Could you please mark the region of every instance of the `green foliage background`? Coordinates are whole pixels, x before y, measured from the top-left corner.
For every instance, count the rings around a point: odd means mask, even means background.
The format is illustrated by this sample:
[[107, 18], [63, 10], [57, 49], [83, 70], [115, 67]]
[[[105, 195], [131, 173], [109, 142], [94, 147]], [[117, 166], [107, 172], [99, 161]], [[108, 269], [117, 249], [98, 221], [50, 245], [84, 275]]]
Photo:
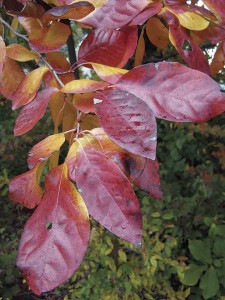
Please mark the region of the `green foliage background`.
[[[225, 196], [224, 157], [225, 127], [224, 116], [220, 116], [206, 124], [176, 124], [163, 121], [158, 121], [158, 157], [161, 166], [162, 188], [164, 192], [164, 197], [162, 201], [152, 199], [144, 192], [136, 190], [143, 211], [143, 245], [139, 248], [121, 240], [108, 232], [92, 220], [92, 233], [88, 252], [81, 267], [68, 282], [52, 292], [44, 294], [40, 299], [89, 299], [93, 300], [142, 299], [225, 299], [225, 221], [224, 204]], [[0, 299], [39, 299], [28, 290], [26, 285], [15, 266], [16, 254], [20, 236], [25, 222], [31, 212], [21, 206], [9, 202], [7, 195], [7, 185], [9, 178], [26, 171], [26, 155], [31, 147], [49, 133], [51, 122], [47, 113], [44, 121], [39, 124], [27, 135], [14, 139], [12, 130], [17, 113], [10, 111], [10, 103], [2, 99], [0, 109], [0, 134], [1, 138], [0, 147], [1, 162], [0, 167], [0, 193], [1, 197], [0, 232]]]

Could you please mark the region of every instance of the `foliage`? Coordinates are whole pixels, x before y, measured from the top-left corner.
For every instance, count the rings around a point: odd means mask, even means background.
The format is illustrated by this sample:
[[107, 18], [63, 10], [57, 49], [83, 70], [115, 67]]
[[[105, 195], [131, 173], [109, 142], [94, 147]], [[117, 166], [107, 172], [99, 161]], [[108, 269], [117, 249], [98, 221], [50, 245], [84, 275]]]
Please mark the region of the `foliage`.
[[[225, 97], [219, 86], [209, 75], [214, 75], [223, 68], [225, 31], [222, 1], [204, 1], [209, 9], [195, 5], [194, 0], [190, 6], [184, 1], [123, 1], [119, 3], [115, 1], [90, 2], [15, 0], [10, 2], [2, 0], [1, 5], [6, 19], [0, 18], [2, 24], [24, 42], [7, 45], [9, 39], [0, 39], [1, 94], [11, 101], [13, 110], [21, 108], [14, 129], [14, 135], [19, 136], [29, 132], [43, 116], [48, 106], [54, 125], [54, 132], [31, 148], [27, 162], [30, 170], [12, 179], [9, 184], [9, 198], [29, 208], [37, 207], [27, 222], [20, 243], [17, 263], [31, 289], [38, 295], [53, 289], [69, 278], [80, 265], [87, 249], [90, 232], [89, 215], [104, 227], [121, 238], [134, 244], [131, 249], [142, 245], [142, 219], [140, 205], [133, 189], [134, 184], [155, 198], [162, 198], [159, 174], [159, 164], [156, 158], [157, 134], [156, 118], [174, 122], [205, 122], [225, 111]], [[217, 294], [219, 290], [219, 277], [214, 276], [216, 271], [213, 266], [198, 269], [194, 263], [188, 272], [194, 269], [195, 279], [190, 282], [179, 262], [169, 259], [177, 242], [176, 237], [162, 236], [167, 241], [162, 246], [163, 254], [159, 257], [150, 252], [150, 262], [153, 268], [163, 270], [167, 267], [179, 275], [185, 284], [195, 285], [203, 272], [204, 274], [199, 285], [206, 299]], [[145, 33], [153, 46], [160, 49], [162, 59], [168, 48], [174, 47], [189, 68], [178, 62], [156, 60], [142, 65], [145, 53]], [[75, 20], [81, 26], [92, 28], [79, 47], [77, 60], [72, 44], [73, 40], [69, 19]], [[210, 66], [199, 44], [205, 42], [220, 43], [214, 60]], [[176, 141], [171, 153], [181, 168], [185, 166], [178, 153], [184, 142], [182, 138]], [[94, 69], [96, 80], [80, 78], [78, 69], [84, 66]], [[196, 255], [202, 245], [197, 239], [189, 242], [189, 249], [194, 258], [202, 262], [202, 257]], [[133, 279], [134, 273], [121, 267], [120, 273], [127, 273], [134, 287], [146, 284], [144, 279]], [[63, 53], [56, 51], [67, 43], [69, 51], [70, 65]], [[117, 248], [118, 262], [126, 262], [126, 251]], [[118, 278], [117, 269], [121, 266], [109, 259], [108, 265]], [[191, 289], [181, 289], [177, 297], [186, 297]], [[168, 220], [176, 217], [170, 214], [161, 216]], [[211, 264], [209, 255], [203, 259], [206, 264]], [[207, 285], [208, 280], [214, 280], [211, 290]], [[128, 295], [131, 289], [128, 285], [123, 293]], [[211, 248], [220, 247], [217, 239]], [[195, 197], [184, 190], [185, 197]], [[130, 59], [135, 53], [134, 68]], [[135, 299], [139, 296], [135, 293], [130, 295]], [[169, 159], [162, 157], [162, 164]], [[143, 297], [152, 297], [148, 292]], [[138, 39], [138, 25], [141, 31]], [[129, 70], [120, 69], [126, 65]], [[100, 272], [99, 279], [104, 277]]]

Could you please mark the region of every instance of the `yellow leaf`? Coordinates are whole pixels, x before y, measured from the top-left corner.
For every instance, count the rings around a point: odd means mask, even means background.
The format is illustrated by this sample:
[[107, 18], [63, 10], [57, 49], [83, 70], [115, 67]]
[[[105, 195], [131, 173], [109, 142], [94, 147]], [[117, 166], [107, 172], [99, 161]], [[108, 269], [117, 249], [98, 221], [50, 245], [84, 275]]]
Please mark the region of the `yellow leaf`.
[[194, 30], [199, 31], [203, 30], [207, 28], [209, 24], [209, 21], [205, 19], [204, 18], [204, 17], [196, 13], [191, 11], [187, 11], [179, 12], [174, 10], [174, 9], [166, 7], [166, 9], [167, 9], [173, 13], [175, 15], [176, 15], [179, 20], [180, 24], [184, 27], [190, 30]]
[[86, 64], [91, 64], [93, 68], [97, 74], [101, 79], [110, 83], [113, 84], [120, 79], [120, 77], [127, 73], [129, 71], [127, 70], [118, 68], [104, 65], [90, 62]]
[[88, 79], [81, 79], [77, 80], [74, 80], [66, 84], [61, 90], [62, 92], [67, 93], [83, 93], [95, 91], [99, 89], [102, 89], [109, 85], [107, 84], [109, 83], [98, 81], [96, 81]]
[[[12, 21], [11, 26], [15, 31], [17, 31], [18, 25], [19, 24], [17, 16], [14, 16]], [[15, 37], [15, 35], [11, 30], [10, 32], [10, 37], [13, 38]]]
[[38, 59], [38, 55], [32, 52], [25, 47], [19, 44], [14, 43], [6, 47], [6, 52], [8, 57], [10, 57], [10, 58], [21, 62], [25, 62], [31, 60]]

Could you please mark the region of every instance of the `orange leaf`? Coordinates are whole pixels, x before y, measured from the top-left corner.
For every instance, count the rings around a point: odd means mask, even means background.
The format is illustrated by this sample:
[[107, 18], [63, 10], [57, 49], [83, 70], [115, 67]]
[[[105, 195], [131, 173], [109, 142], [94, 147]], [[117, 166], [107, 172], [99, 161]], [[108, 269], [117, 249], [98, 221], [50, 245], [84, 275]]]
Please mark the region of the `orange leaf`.
[[59, 133], [61, 134], [57, 134], [51, 135], [46, 138], [34, 146], [29, 153], [27, 163], [28, 161], [28, 164], [29, 168], [33, 168], [38, 162], [47, 160], [51, 154], [55, 151], [59, 150], [62, 145], [65, 141], [65, 137], [63, 133]]
[[36, 206], [40, 203], [42, 196], [42, 190], [38, 183], [37, 177], [37, 172], [38, 168], [42, 167], [39, 162], [32, 170], [31, 170], [10, 180], [9, 185], [9, 196], [11, 200], [17, 202], [30, 209], [34, 208]]
[[211, 75], [213, 76], [217, 74], [218, 72], [218, 71], [222, 70], [225, 66], [225, 54], [223, 49], [223, 45], [225, 48], [225, 41], [224, 43], [220, 43], [217, 48], [216, 53], [215, 51], [214, 57], [210, 65]]
[[145, 50], [145, 46], [144, 35], [143, 37], [144, 33], [145, 25], [142, 29], [138, 42], [135, 54], [134, 68], [135, 67], [142, 64], [143, 58], [144, 58]]
[[74, 3], [70, 5], [62, 6], [55, 7], [47, 11], [44, 15], [42, 19], [43, 23], [45, 23], [53, 20], [64, 19], [71, 19], [75, 20], [83, 18], [88, 15], [88, 14], [94, 10], [94, 6], [91, 3], [83, 1], [81, 2]]
[[2, 37], [0, 35], [0, 78], [2, 81], [2, 71], [5, 58], [6, 54], [6, 50], [4, 41]]
[[73, 97], [73, 105], [80, 111], [86, 114], [90, 112], [94, 112], [94, 105], [93, 100], [95, 93], [91, 92], [89, 93], [79, 94], [75, 94]]
[[19, 17], [19, 21], [21, 25], [25, 28], [29, 35], [29, 39], [30, 45], [38, 51], [41, 52], [50, 52], [55, 51], [61, 48], [66, 42], [68, 38], [71, 33], [69, 26], [60, 22], [57, 22], [53, 21], [50, 25], [46, 26], [43, 26], [38, 19], [32, 18]]
[[146, 25], [146, 32], [148, 37], [152, 44], [159, 48], [160, 49], [165, 49], [167, 46], [169, 42], [169, 32], [168, 30], [158, 18], [153, 18], [149, 19]]
[[2, 71], [0, 83], [0, 91], [2, 95], [6, 98], [10, 100], [13, 100], [13, 95], [17, 89], [20, 84], [24, 79], [26, 77], [21, 67], [13, 60], [7, 57], [6, 56], [2, 69]]
[[11, 58], [12, 59], [22, 62], [28, 61], [31, 60], [38, 59], [38, 55], [32, 52], [25, 47], [19, 44], [12, 44], [8, 46], [7, 45], [6, 50], [7, 56]]
[[35, 97], [38, 90], [41, 84], [43, 76], [49, 69], [47, 67], [43, 66], [36, 69], [30, 72], [25, 78], [19, 85], [17, 89], [13, 95], [13, 100], [12, 98], [13, 103], [12, 108], [14, 110], [22, 106], [27, 104], [32, 101]]

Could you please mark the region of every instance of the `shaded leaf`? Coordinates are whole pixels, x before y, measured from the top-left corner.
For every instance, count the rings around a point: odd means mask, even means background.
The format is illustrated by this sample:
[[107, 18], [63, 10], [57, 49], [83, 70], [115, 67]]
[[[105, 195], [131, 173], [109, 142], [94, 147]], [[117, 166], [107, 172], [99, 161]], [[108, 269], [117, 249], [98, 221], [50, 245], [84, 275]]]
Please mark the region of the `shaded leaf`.
[[213, 13], [220, 19], [221, 19], [225, 18], [224, 1], [225, 0], [202, 0], [204, 4], [206, 4]]
[[91, 62], [108, 65], [115, 67], [122, 67], [126, 64], [128, 60], [133, 54], [135, 50], [137, 42], [137, 28], [133, 27], [116, 30], [107, 28], [100, 28], [93, 31], [85, 38], [81, 45], [79, 49], [78, 56], [78, 63]]
[[201, 72], [189, 68], [178, 63], [166, 62], [161, 62], [156, 64], [148, 64], [134, 68], [122, 77], [115, 85], [115, 87], [121, 90], [126, 91], [145, 101], [147, 103], [154, 113], [155, 117], [177, 122], [204, 122], [225, 111], [225, 97], [220, 91], [219, 85], [207, 75]]
[[[104, 150], [104, 154], [109, 158], [113, 160], [121, 169], [128, 178], [133, 183], [141, 189], [149, 193], [150, 196], [157, 199], [161, 199], [163, 195], [160, 185], [159, 166], [157, 159], [153, 161], [137, 155], [135, 155], [121, 148], [116, 144], [112, 141], [111, 141], [102, 128], [97, 128], [91, 131], [92, 135], [88, 137], [91, 141], [92, 145], [94, 144], [93, 138], [93, 134]], [[96, 140], [95, 142], [95, 148], [96, 146]]]
[[90, 3], [85, 1], [81, 1], [81, 2], [74, 3], [70, 5], [69, 5], [54, 7], [46, 12], [41, 20], [45, 23], [53, 20], [64, 19], [72, 19], [74, 20], [83, 18], [88, 15], [88, 14], [94, 10], [94, 6]]
[[155, 18], [152, 18], [148, 20], [146, 24], [146, 33], [151, 43], [160, 49], [165, 49], [167, 46], [169, 42], [169, 32], [168, 30], [159, 19]]
[[38, 59], [38, 55], [30, 51], [30, 50], [23, 46], [19, 44], [17, 44], [13, 43], [15, 44], [10, 44], [6, 49], [7, 56], [11, 58], [12, 59], [22, 62], [28, 61], [31, 60]]
[[30, 209], [32, 209], [39, 204], [42, 198], [42, 189], [39, 185], [38, 183], [37, 172], [38, 168], [40, 168], [40, 163], [33, 168], [33, 169], [14, 178], [9, 182], [9, 197], [11, 200], [21, 204], [26, 207]]
[[92, 130], [94, 128], [100, 127], [99, 117], [94, 114], [85, 114], [87, 115], [82, 114], [81, 119], [81, 123], [80, 123], [82, 131], [83, 130]]
[[94, 91], [101, 89], [103, 89], [108, 86], [108, 83], [100, 81], [96, 81], [89, 79], [80, 79], [78, 80], [74, 80], [66, 84], [61, 90], [62, 92], [67, 93], [86, 93]]
[[117, 90], [112, 91], [98, 92], [94, 100], [96, 112], [100, 118], [100, 122], [103, 128], [110, 138], [117, 144], [123, 148], [135, 154], [154, 159], [156, 154], [157, 134], [156, 121], [152, 112], [148, 105], [139, 98], [135, 97], [134, 95]]
[[55, 51], [61, 48], [66, 42], [68, 38], [71, 33], [70, 27], [65, 24], [58, 22], [53, 21], [50, 25], [45, 26], [41, 25], [39, 20], [34, 18], [31, 18], [19, 17], [19, 21], [20, 23], [28, 33], [29, 35], [29, 44], [39, 52], [50, 52]]
[[208, 299], [216, 295], [219, 289], [219, 282], [215, 268], [211, 267], [205, 272], [205, 273], [202, 277], [199, 285], [202, 290], [202, 294], [204, 298], [204, 299]]
[[43, 79], [43, 75], [50, 70], [46, 67], [44, 66], [36, 69], [30, 72], [25, 78], [19, 85], [13, 95], [12, 103], [12, 109], [14, 110], [29, 103], [30, 102], [34, 99]]
[[51, 135], [46, 138], [34, 146], [29, 153], [29, 156], [27, 161], [28, 163], [29, 168], [33, 168], [38, 162], [47, 160], [52, 153], [60, 148], [61, 146], [65, 141], [65, 137], [63, 133], [59, 133], [61, 134], [57, 134]]
[[91, 3], [95, 6], [95, 10], [86, 17], [80, 20], [81, 23], [97, 28], [101, 27], [106, 28], [111, 28], [115, 29], [123, 27], [129, 23], [149, 4], [148, 0], [137, 1], [135, 0], [119, 0], [121, 1], [113, 0], [109, 0], [111, 1], [105, 0], [100, 1], [98, 0], [92, 0]]
[[144, 33], [145, 27], [143, 27], [141, 33], [139, 37], [137, 46], [135, 54], [135, 58], [134, 65], [135, 67], [142, 64], [142, 62], [144, 57], [145, 51], [145, 46]]
[[182, 283], [189, 286], [193, 286], [197, 284], [197, 283], [201, 277], [202, 273], [205, 271], [206, 267], [207, 266], [200, 266], [192, 264], [190, 264], [190, 266], [188, 270], [184, 272], [184, 278], [182, 279], [180, 279]]
[[[77, 123], [77, 110], [74, 106], [72, 102], [67, 102], [64, 107], [62, 114], [62, 131], [67, 131], [76, 127]], [[74, 136], [74, 132], [70, 132], [65, 134], [66, 140], [70, 142]]]
[[[74, 161], [74, 166], [75, 172], [69, 172], [76, 175], [70, 179], [76, 181], [78, 188], [88, 208], [90, 215], [103, 226], [113, 233], [122, 238], [139, 246], [141, 242], [141, 213], [139, 203], [129, 182], [120, 169], [109, 159], [102, 153], [91, 146], [87, 140], [79, 148]], [[69, 169], [72, 164], [70, 162]]]
[[193, 257], [197, 260], [201, 262], [203, 262], [210, 263], [211, 259], [211, 256], [210, 245], [208, 241], [194, 240], [190, 240], [189, 243], [189, 249]]
[[17, 89], [19, 85], [24, 79], [26, 77], [21, 67], [13, 60], [7, 57], [6, 56], [2, 67], [2, 71], [0, 83], [0, 91], [3, 96], [7, 99], [11, 100], [13, 99], [13, 95]]
[[40, 5], [32, 1], [23, 1], [23, 4], [22, 1], [13, 0], [7, 1], [9, 0], [5, 0], [3, 6], [4, 8], [7, 12], [8, 13], [12, 15], [28, 17], [36, 18], [40, 18], [44, 13], [45, 12], [44, 8]]
[[212, 76], [216, 75], [218, 72], [219, 71], [223, 69], [225, 65], [225, 51], [223, 49], [224, 44], [225, 46], [225, 42], [219, 44], [215, 53], [212, 61], [210, 65], [210, 69], [211, 73]]
[[14, 135], [17, 136], [21, 135], [27, 132], [32, 129], [35, 125], [43, 116], [48, 105], [50, 98], [53, 93], [59, 91], [55, 88], [47, 88], [37, 93], [37, 95], [32, 102], [25, 106], [21, 111], [16, 120], [16, 122], [14, 130]]
[[64, 164], [50, 171], [46, 177], [45, 192], [43, 200], [33, 214], [26, 223], [21, 239], [17, 261], [17, 265], [21, 270], [28, 284], [34, 293], [38, 295], [53, 289], [62, 283], [70, 277], [80, 265], [87, 249], [90, 232], [90, 228], [87, 210], [83, 201], [71, 182], [67, 179], [67, 169]]

